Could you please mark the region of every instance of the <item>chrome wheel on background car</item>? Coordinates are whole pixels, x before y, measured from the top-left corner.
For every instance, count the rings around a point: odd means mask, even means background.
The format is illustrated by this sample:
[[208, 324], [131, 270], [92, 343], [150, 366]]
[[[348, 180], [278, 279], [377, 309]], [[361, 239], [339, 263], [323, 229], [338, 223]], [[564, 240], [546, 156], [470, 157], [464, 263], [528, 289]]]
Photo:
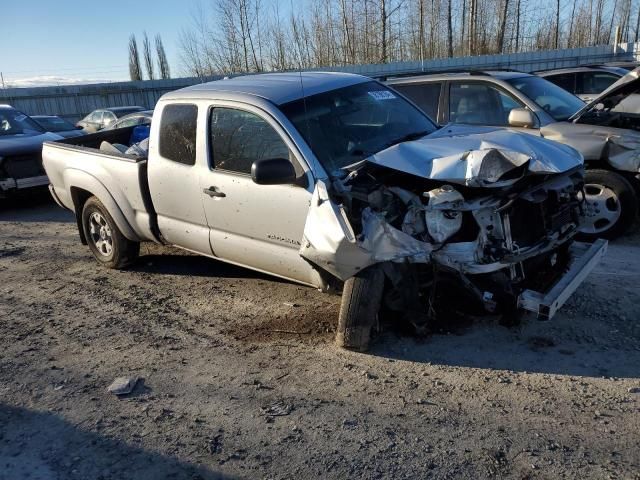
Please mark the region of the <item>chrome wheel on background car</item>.
[[92, 212], [89, 218], [89, 229], [91, 238], [98, 252], [106, 257], [110, 257], [113, 252], [113, 244], [112, 231], [104, 217], [99, 212]]
[[620, 219], [621, 213], [621, 208], [620, 203], [616, 194], [612, 189], [604, 185], [594, 184], [586, 184], [584, 188], [585, 190], [585, 200], [584, 205], [585, 219], [582, 226], [581, 231], [585, 233], [595, 234], [599, 234], [604, 232], [616, 223]]
[[597, 169], [587, 169], [585, 173], [584, 199], [583, 208], [584, 216], [582, 220], [579, 232], [579, 239], [593, 241], [598, 238], [613, 239], [619, 236], [627, 230], [636, 218], [638, 206], [638, 199], [632, 185], [621, 175], [612, 171]]

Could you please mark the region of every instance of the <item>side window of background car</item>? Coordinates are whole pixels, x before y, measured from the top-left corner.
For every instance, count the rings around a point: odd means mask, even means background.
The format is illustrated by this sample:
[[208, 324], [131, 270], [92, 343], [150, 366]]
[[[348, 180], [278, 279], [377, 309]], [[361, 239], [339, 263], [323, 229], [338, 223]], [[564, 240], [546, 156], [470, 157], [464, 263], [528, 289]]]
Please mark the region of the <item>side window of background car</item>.
[[509, 114], [512, 109], [525, 107], [525, 105], [520, 102], [515, 98], [506, 92], [496, 89], [497, 94], [503, 111], [502, 114], [501, 124], [508, 125], [508, 120]]
[[197, 115], [197, 106], [192, 104], [172, 104], [166, 106], [162, 112], [159, 136], [159, 152], [162, 157], [180, 163], [187, 165], [194, 165], [196, 157], [196, 137]]
[[442, 85], [439, 81], [434, 83], [398, 85], [396, 86], [391, 85], [401, 93], [405, 95], [415, 103], [435, 122], [437, 122], [438, 107]]
[[581, 74], [581, 86], [579, 94], [599, 94], [619, 79], [620, 77], [607, 72], [585, 72]]
[[244, 174], [250, 174], [253, 162], [260, 159], [281, 158], [290, 158], [290, 152], [285, 142], [266, 120], [252, 113], [231, 108], [220, 107], [212, 109], [209, 127], [213, 168]]
[[550, 81], [560, 87], [572, 93], [577, 93], [576, 77], [576, 73], [566, 73], [564, 74], [551, 75], [544, 78]]
[[103, 111], [96, 111], [92, 113], [88, 119], [89, 122], [98, 123], [100, 123], [102, 120]]
[[507, 126], [510, 109], [523, 106], [512, 97], [495, 86], [485, 83], [470, 82], [468, 83], [451, 83], [449, 101], [450, 122], [479, 125]]
[[104, 111], [103, 114], [102, 123], [106, 126], [111, 125], [116, 120], [115, 116], [112, 112], [108, 111]]

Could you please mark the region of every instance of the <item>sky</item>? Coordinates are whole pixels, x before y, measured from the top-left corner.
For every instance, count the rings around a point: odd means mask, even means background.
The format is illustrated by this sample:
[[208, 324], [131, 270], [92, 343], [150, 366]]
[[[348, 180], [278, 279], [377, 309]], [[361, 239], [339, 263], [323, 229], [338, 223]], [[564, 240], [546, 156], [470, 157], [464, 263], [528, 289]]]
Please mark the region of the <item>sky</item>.
[[178, 41], [181, 30], [189, 26], [192, 13], [201, 0], [0, 0], [0, 18], [2, 42], [0, 49], [0, 66], [5, 82], [17, 86], [51, 85], [69, 83], [128, 80], [128, 38], [135, 32], [140, 47], [143, 31], [147, 32], [152, 41], [157, 33], [161, 35], [170, 65], [172, 76], [180, 76], [180, 67]]

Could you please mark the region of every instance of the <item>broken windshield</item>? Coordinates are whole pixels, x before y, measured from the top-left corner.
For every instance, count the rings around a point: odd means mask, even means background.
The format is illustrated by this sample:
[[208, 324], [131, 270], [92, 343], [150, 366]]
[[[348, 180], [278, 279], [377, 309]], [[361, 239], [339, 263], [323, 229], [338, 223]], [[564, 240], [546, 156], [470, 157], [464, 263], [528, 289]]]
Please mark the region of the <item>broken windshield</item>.
[[436, 126], [427, 116], [398, 94], [375, 81], [370, 81], [314, 95], [282, 105], [281, 109], [298, 130], [328, 173], [334, 175], [339, 175], [339, 170], [399, 142], [417, 139], [436, 130]]

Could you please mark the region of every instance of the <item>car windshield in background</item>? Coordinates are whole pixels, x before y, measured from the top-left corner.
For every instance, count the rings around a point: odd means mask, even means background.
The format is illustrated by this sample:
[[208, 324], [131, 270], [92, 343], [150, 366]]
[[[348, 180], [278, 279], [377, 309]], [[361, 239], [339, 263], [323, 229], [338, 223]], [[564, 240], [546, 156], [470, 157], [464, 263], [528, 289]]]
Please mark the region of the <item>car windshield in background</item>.
[[427, 116], [403, 98], [383, 85], [373, 81], [354, 85], [318, 94], [282, 105], [281, 109], [298, 130], [328, 173], [340, 176], [340, 169], [363, 159], [396, 143], [419, 138], [436, 130], [436, 126], [431, 122]]
[[47, 131], [52, 132], [56, 132], [74, 130], [77, 128], [70, 123], [61, 118], [57, 117], [48, 117], [42, 118], [33, 119]]
[[513, 86], [532, 100], [553, 117], [556, 121], [563, 121], [567, 120], [575, 113], [583, 107], [584, 103], [577, 97], [558, 86], [542, 78], [535, 76], [513, 78], [507, 81]]
[[0, 136], [21, 135], [33, 135], [43, 133], [44, 131], [38, 124], [26, 115], [16, 110], [10, 109], [0, 109]]

